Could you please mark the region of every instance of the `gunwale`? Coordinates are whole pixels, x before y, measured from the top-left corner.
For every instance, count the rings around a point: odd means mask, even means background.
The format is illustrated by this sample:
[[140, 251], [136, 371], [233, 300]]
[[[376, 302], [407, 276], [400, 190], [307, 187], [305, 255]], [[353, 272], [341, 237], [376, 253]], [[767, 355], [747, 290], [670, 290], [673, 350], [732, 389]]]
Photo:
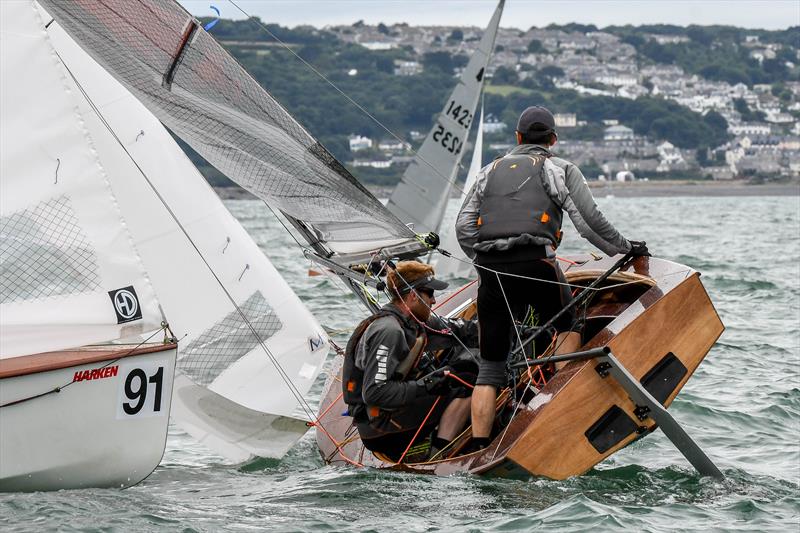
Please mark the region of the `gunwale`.
[[109, 361], [146, 354], [170, 350], [176, 347], [176, 343], [141, 344], [129, 344], [93, 345], [66, 350], [46, 352], [16, 357], [0, 359], [0, 379], [8, 378], [44, 372], [94, 363]]

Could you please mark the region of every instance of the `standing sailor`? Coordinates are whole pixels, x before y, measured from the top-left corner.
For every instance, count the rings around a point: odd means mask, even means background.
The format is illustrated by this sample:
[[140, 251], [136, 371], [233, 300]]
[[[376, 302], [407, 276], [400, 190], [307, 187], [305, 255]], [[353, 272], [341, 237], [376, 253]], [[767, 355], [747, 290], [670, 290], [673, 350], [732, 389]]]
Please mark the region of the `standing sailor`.
[[365, 447], [373, 451], [382, 452], [394, 460], [412, 456], [412, 439], [417, 445], [426, 441], [438, 424], [438, 431], [431, 444], [432, 452], [445, 447], [465, 427], [470, 411], [469, 390], [463, 386], [463, 381], [474, 382], [477, 366], [474, 362], [452, 356], [444, 369], [431, 354], [446, 348], [477, 347], [477, 322], [443, 319], [431, 315], [431, 308], [435, 302], [434, 291], [446, 288], [448, 284], [434, 277], [433, 267], [416, 261], [402, 261], [387, 276], [387, 286], [393, 300], [375, 315], [361, 322], [356, 328], [347, 345], [342, 376], [343, 394]]
[[[553, 156], [550, 149], [557, 141], [554, 116], [543, 106], [531, 106], [520, 115], [516, 131], [517, 147], [481, 170], [457, 217], [456, 232], [462, 249], [476, 264], [481, 279], [477, 298], [481, 359], [477, 383], [472, 396], [473, 447], [480, 448], [488, 445], [494, 418], [497, 389], [506, 383], [505, 369], [511, 346], [511, 334], [514, 318], [520, 319], [530, 304], [542, 325], [568, 304], [571, 298], [568, 286], [555, 258], [555, 250], [560, 242], [563, 211], [567, 212], [581, 235], [608, 255], [632, 252], [636, 255], [649, 255], [644, 242], [627, 241], [605, 218], [596, 205], [580, 169], [568, 161]], [[557, 332], [556, 354], [576, 351], [581, 346], [581, 334], [573, 312], [564, 313], [554, 325]]]

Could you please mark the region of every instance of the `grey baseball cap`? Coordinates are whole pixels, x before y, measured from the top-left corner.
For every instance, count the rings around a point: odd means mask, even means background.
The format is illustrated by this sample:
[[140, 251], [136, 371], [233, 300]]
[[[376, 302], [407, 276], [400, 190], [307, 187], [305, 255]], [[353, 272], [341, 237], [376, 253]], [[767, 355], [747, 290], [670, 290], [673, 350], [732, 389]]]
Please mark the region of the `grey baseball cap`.
[[523, 134], [530, 132], [539, 132], [544, 133], [551, 132], [555, 132], [555, 122], [553, 114], [547, 109], [541, 106], [531, 106], [523, 111], [519, 118], [516, 130]]

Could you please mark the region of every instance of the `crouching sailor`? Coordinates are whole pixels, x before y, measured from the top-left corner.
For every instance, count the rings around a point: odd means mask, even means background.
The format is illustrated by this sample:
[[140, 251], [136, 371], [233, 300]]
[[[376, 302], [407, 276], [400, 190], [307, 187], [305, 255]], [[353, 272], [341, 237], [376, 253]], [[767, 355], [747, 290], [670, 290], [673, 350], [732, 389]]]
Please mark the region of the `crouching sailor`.
[[[365, 447], [384, 454], [393, 460], [413, 461], [433, 456], [461, 432], [469, 416], [471, 386], [477, 373], [477, 365], [459, 347], [477, 347], [477, 324], [473, 321], [442, 319], [431, 315], [431, 308], [435, 302], [434, 291], [446, 288], [448, 284], [435, 278], [432, 266], [414, 261], [403, 261], [387, 274], [387, 286], [393, 299], [375, 315], [361, 322], [356, 328], [347, 346], [343, 371], [343, 394]], [[446, 366], [430, 354], [449, 348], [458, 353], [448, 358]], [[439, 426], [428, 453], [427, 439]]]

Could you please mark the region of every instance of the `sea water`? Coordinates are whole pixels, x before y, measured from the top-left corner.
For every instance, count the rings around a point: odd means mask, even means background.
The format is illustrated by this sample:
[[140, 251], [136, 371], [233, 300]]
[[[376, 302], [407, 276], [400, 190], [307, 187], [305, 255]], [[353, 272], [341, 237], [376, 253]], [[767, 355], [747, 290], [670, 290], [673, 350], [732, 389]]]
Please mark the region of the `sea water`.
[[[699, 476], [659, 430], [609, 458], [587, 474], [562, 481], [535, 478], [523, 481], [487, 479], [469, 475], [437, 477], [323, 465], [310, 432], [283, 460], [263, 460], [244, 466], [232, 466], [172, 425], [163, 462], [147, 480], [128, 490], [101, 489], [0, 495], [0, 531], [148, 531], [526, 531], [536, 529], [567, 531], [705, 531], [709, 530], [800, 531], [800, 198], [795, 197], [682, 197], [597, 199], [605, 215], [630, 239], [646, 240], [653, 254], [697, 269], [727, 329], [669, 410], [726, 475], [724, 482]], [[290, 236], [260, 201], [237, 200], [226, 203], [316, 316], [343, 343], [347, 337], [345, 331], [364, 315], [354, 298], [323, 277], [307, 277], [308, 263]], [[561, 253], [582, 252], [591, 248], [568, 226]], [[324, 373], [310, 393], [310, 403], [315, 406], [322, 391]], [[458, 206], [452, 200], [444, 223], [451, 224]]]

